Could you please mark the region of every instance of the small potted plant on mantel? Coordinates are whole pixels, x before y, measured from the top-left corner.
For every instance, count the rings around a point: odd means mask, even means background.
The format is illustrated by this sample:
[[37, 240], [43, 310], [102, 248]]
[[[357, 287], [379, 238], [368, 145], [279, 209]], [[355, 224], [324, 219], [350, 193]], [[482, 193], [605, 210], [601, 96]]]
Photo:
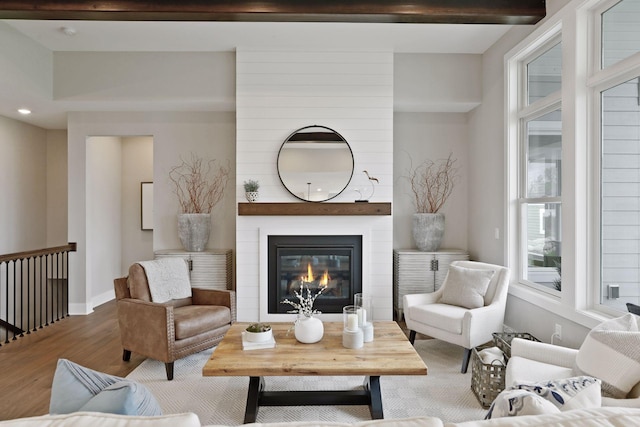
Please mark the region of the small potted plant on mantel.
[[414, 197], [414, 204], [416, 212], [413, 216], [413, 237], [418, 250], [430, 252], [438, 250], [444, 233], [445, 218], [443, 213], [439, 212], [452, 193], [458, 178], [458, 168], [452, 153], [445, 159], [441, 159], [436, 161], [426, 160], [421, 163], [415, 168], [410, 168], [408, 174], [405, 178], [409, 181]]
[[259, 186], [259, 182], [256, 180], [248, 180], [244, 181], [244, 185], [245, 195], [246, 199], [250, 202], [256, 202], [259, 198], [259, 191], [258, 193]]

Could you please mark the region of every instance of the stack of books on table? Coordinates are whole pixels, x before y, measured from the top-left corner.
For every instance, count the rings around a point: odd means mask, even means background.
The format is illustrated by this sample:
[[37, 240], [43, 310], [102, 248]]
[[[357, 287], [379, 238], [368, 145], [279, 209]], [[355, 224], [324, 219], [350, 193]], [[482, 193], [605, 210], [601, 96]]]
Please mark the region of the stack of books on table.
[[242, 332], [242, 340], [243, 350], [249, 350], [264, 349], [273, 348], [277, 345], [273, 336], [271, 336], [269, 340], [262, 342], [252, 342], [246, 341], [245, 336], [246, 332]]

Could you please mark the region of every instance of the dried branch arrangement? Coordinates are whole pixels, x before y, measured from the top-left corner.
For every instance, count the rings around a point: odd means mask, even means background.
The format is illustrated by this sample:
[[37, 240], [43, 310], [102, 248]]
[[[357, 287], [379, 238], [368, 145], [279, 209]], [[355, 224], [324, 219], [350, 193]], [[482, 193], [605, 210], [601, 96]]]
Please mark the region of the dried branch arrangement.
[[178, 198], [182, 213], [210, 213], [217, 203], [221, 200], [229, 178], [230, 170], [230, 166], [218, 166], [215, 159], [206, 162], [198, 156], [192, 153], [190, 160], [185, 160], [181, 158], [182, 163], [172, 168], [169, 173], [169, 177], [175, 187], [174, 191]]
[[321, 286], [316, 291], [312, 292], [309, 287], [305, 282], [301, 281], [300, 290], [294, 290], [294, 293], [298, 299], [299, 303], [286, 299], [282, 300], [281, 303], [290, 305], [295, 308], [287, 313], [297, 313], [306, 317], [310, 317], [316, 314], [320, 314], [321, 312], [313, 308], [314, 302], [322, 293], [327, 288]]
[[412, 191], [414, 195], [414, 203], [417, 213], [437, 213], [443, 206], [451, 194], [458, 178], [458, 168], [455, 160], [450, 153], [448, 158], [435, 161], [429, 160], [425, 160], [415, 168], [410, 168], [407, 178], [410, 183]]

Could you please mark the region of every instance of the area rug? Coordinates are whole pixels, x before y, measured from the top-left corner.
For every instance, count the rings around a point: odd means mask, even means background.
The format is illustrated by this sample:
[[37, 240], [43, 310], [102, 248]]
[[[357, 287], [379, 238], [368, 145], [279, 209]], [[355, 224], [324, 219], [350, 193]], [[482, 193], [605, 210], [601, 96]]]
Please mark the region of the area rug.
[[[385, 420], [418, 416], [435, 416], [446, 422], [456, 422], [482, 419], [486, 413], [470, 390], [471, 366], [467, 374], [460, 374], [463, 348], [436, 340], [416, 340], [416, 349], [428, 367], [428, 376], [381, 376], [381, 387]], [[198, 415], [202, 424], [239, 425], [243, 423], [248, 383], [248, 377], [203, 377], [201, 371], [214, 349], [193, 355], [175, 362], [174, 381], [166, 381], [164, 364], [148, 358], [126, 378], [144, 383], [156, 397], [165, 414], [174, 413], [193, 412]], [[367, 406], [304, 406], [300, 407], [260, 407], [256, 422], [308, 421], [312, 420], [346, 422], [369, 420], [370, 414]], [[266, 377], [266, 390], [348, 390], [362, 387], [363, 376], [329, 377]]]

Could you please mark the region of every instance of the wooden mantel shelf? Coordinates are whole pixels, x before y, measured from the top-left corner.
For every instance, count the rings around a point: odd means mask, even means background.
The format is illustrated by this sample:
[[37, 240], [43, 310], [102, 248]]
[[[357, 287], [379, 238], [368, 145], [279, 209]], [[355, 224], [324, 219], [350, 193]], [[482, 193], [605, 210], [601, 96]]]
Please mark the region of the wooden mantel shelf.
[[356, 202], [352, 203], [331, 203], [323, 202], [321, 203], [309, 202], [279, 203], [258, 202], [254, 203], [238, 203], [238, 215], [271, 216], [308, 216], [312, 215], [323, 216], [344, 216], [373, 215], [391, 215], [391, 203], [388, 202], [380, 203]]

